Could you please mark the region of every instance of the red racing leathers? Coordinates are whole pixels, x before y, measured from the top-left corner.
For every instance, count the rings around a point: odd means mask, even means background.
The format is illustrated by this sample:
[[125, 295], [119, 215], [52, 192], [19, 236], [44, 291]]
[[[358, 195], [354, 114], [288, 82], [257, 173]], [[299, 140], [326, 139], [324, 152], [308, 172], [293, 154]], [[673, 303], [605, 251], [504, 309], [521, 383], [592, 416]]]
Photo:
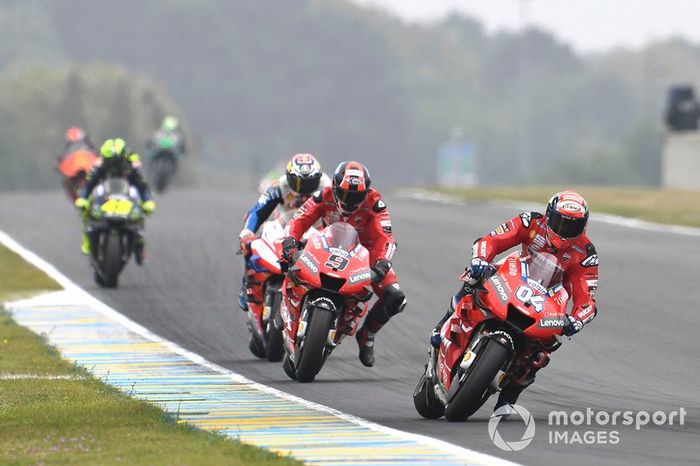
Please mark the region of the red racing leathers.
[[[563, 283], [573, 302], [571, 316], [586, 324], [596, 316], [597, 311], [595, 297], [598, 279], [598, 257], [594, 246], [584, 233], [570, 243], [566, 250], [556, 250], [548, 244], [546, 237], [547, 228], [545, 216], [536, 212], [525, 212], [499, 226], [488, 235], [476, 240], [472, 248], [473, 257], [490, 262], [498, 255], [520, 244], [524, 254], [529, 250], [542, 251], [553, 254], [557, 257], [564, 272]], [[521, 391], [533, 382], [537, 371], [548, 364], [550, 353], [558, 348], [560, 343], [556, 341], [546, 348], [525, 347], [517, 360], [518, 367], [514, 372], [515, 377], [503, 390], [496, 405], [497, 408], [507, 403], [514, 403]], [[453, 298], [448, 312], [439, 325], [449, 319], [448, 328], [464, 328], [460, 323], [461, 317], [454, 311], [456, 307], [473, 305], [469, 286], [465, 285]]]
[[[353, 212], [349, 215], [340, 212], [333, 196], [331, 187], [327, 187], [305, 202], [288, 225], [288, 234], [296, 240], [300, 240], [305, 231], [321, 219], [324, 227], [340, 221], [350, 224], [357, 230], [360, 242], [370, 251], [370, 264], [374, 265], [378, 259], [391, 260], [396, 249], [396, 243], [392, 235], [392, 226], [387, 207], [380, 194], [375, 189], [370, 189], [364, 202]], [[378, 299], [370, 311], [362, 329], [374, 334], [394, 315], [402, 311], [405, 306], [405, 297], [398, 284], [398, 279], [392, 267], [381, 282], [374, 284], [373, 289]]]
[[596, 302], [594, 297], [598, 282], [598, 258], [595, 248], [588, 238], [585, 233], [576, 238], [566, 250], [556, 250], [547, 244], [546, 235], [547, 225], [543, 215], [536, 212], [523, 213], [498, 227], [488, 235], [475, 241], [472, 250], [473, 257], [477, 257], [490, 262], [498, 255], [513, 247], [521, 244], [525, 255], [528, 250], [543, 251], [555, 255], [564, 271], [563, 283], [573, 302], [571, 316], [579, 320], [584, 324], [590, 322], [596, 315]]

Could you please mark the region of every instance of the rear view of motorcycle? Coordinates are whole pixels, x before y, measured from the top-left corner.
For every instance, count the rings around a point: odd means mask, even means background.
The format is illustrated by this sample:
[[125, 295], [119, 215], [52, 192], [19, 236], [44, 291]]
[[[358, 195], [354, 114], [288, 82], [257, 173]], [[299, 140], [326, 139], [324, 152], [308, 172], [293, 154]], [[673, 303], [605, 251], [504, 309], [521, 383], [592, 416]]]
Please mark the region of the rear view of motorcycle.
[[168, 186], [177, 170], [178, 161], [181, 154], [179, 149], [180, 143], [178, 134], [171, 133], [159, 137], [150, 152], [150, 168], [152, 183], [156, 192], [163, 192]]
[[130, 186], [126, 180], [119, 178], [109, 178], [93, 190], [90, 201], [90, 207], [87, 214], [89, 218], [87, 230], [91, 245], [91, 264], [94, 270], [94, 277], [97, 284], [107, 288], [117, 288], [119, 275], [132, 254], [143, 220], [143, 213], [140, 206], [141, 200], [135, 187]]
[[526, 257], [512, 255], [481, 285], [477, 286], [455, 306], [455, 311], [442, 327], [440, 347], [431, 347], [425, 370], [417, 385], [413, 395], [415, 408], [422, 417], [434, 419], [444, 416], [449, 421], [464, 421], [481, 407], [491, 395], [500, 391], [509, 383], [521, 379], [526, 372], [526, 356], [543, 350], [546, 354], [560, 345], [560, 339], [566, 319], [567, 292], [561, 284], [563, 273], [555, 256], [544, 253], [532, 252]]

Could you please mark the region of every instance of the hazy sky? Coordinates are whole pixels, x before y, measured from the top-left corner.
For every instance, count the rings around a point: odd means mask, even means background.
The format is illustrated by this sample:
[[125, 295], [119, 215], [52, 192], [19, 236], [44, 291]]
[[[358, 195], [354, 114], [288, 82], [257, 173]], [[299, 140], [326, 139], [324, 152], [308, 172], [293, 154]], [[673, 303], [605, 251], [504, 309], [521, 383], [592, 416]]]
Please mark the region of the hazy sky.
[[[673, 36], [682, 36], [693, 41], [700, 41], [700, 0], [526, 0], [527, 17], [531, 23], [550, 31], [579, 50], [586, 51], [598, 51], [615, 46], [640, 46], [651, 40]], [[524, 0], [353, 0], [358, 3], [382, 6], [409, 20], [429, 20], [443, 15], [449, 11], [455, 9], [479, 18], [489, 30], [500, 29], [517, 29], [521, 23], [520, 11]]]

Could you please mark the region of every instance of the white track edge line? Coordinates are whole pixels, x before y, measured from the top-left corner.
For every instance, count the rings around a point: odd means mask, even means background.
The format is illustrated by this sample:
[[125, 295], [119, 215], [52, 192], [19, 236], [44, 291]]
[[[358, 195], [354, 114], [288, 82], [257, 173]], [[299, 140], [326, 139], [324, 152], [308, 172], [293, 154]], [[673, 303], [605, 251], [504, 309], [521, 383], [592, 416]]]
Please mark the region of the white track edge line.
[[[671, 224], [665, 224], [611, 214], [599, 213], [595, 213], [590, 217], [590, 221], [603, 223], [647, 231], [678, 234], [688, 236], [700, 237], [700, 228], [688, 226]], [[469, 201], [455, 195], [451, 195], [427, 190], [413, 189], [411, 190], [401, 190], [397, 192], [399, 196], [412, 199], [454, 205], [465, 205], [479, 201]], [[542, 208], [542, 205], [534, 203], [522, 201], [482, 201], [482, 203], [489, 205], [495, 205], [516, 208], [522, 210], [538, 210]]]
[[175, 343], [161, 337], [110, 307], [80, 287], [61, 272], [54, 266], [30, 250], [23, 246], [8, 234], [0, 229], [0, 243], [21, 256], [25, 260], [45, 273], [61, 285], [65, 290], [75, 293], [83, 299], [98, 312], [117, 321], [135, 333], [151, 341], [163, 344], [175, 353], [184, 357], [197, 364], [222, 374], [230, 376], [233, 381], [249, 385], [259, 390], [317, 411], [326, 413], [360, 426], [371, 430], [396, 436], [408, 440], [412, 440], [455, 455], [499, 466], [520, 466], [516, 463], [455, 445], [444, 441], [423, 435], [399, 430], [386, 426], [313, 402], [254, 381], [237, 373], [209, 361], [197, 354], [189, 351]]

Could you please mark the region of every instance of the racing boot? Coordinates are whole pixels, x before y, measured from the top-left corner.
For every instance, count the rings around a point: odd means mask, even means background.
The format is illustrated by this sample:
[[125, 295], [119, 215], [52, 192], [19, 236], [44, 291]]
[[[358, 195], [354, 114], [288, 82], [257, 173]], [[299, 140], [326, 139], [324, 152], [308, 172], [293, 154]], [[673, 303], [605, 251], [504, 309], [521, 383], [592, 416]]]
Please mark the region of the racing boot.
[[248, 304], [246, 298], [246, 288], [244, 284], [243, 284], [240, 289], [238, 295], [238, 302], [239, 306], [243, 312], [247, 312], [248, 310]]
[[440, 334], [442, 327], [455, 311], [455, 306], [463, 297], [472, 292], [472, 287], [465, 282], [458, 292], [453, 297], [443, 317], [440, 319], [431, 333], [430, 338], [430, 344], [435, 348], [439, 348], [441, 343], [441, 334]]
[[367, 367], [372, 367], [375, 362], [374, 350], [373, 346], [374, 346], [375, 333], [371, 332], [364, 325], [356, 334], [356, 338], [359, 348], [359, 358], [362, 364]]
[[516, 369], [514, 374], [516, 378], [510, 381], [500, 393], [499, 397], [495, 406], [494, 412], [502, 407], [507, 406], [506, 411], [502, 416], [506, 418], [515, 412], [512, 406], [516, 403], [521, 393], [530, 385], [535, 382], [535, 377], [537, 372], [548, 364], [550, 360], [550, 351], [541, 350], [527, 356], [517, 363], [523, 367]]
[[84, 255], [89, 255], [91, 251], [90, 239], [87, 233], [83, 232], [82, 234], [81, 251]]
[[520, 395], [529, 384], [525, 385], [519, 385], [511, 381], [501, 392], [494, 408], [494, 415], [501, 408], [506, 407], [500, 417], [505, 419], [515, 413], [513, 406], [517, 401]]
[[134, 256], [136, 264], [140, 266], [144, 265], [145, 261], [145, 241], [143, 237], [139, 236], [136, 240], [134, 246]]

